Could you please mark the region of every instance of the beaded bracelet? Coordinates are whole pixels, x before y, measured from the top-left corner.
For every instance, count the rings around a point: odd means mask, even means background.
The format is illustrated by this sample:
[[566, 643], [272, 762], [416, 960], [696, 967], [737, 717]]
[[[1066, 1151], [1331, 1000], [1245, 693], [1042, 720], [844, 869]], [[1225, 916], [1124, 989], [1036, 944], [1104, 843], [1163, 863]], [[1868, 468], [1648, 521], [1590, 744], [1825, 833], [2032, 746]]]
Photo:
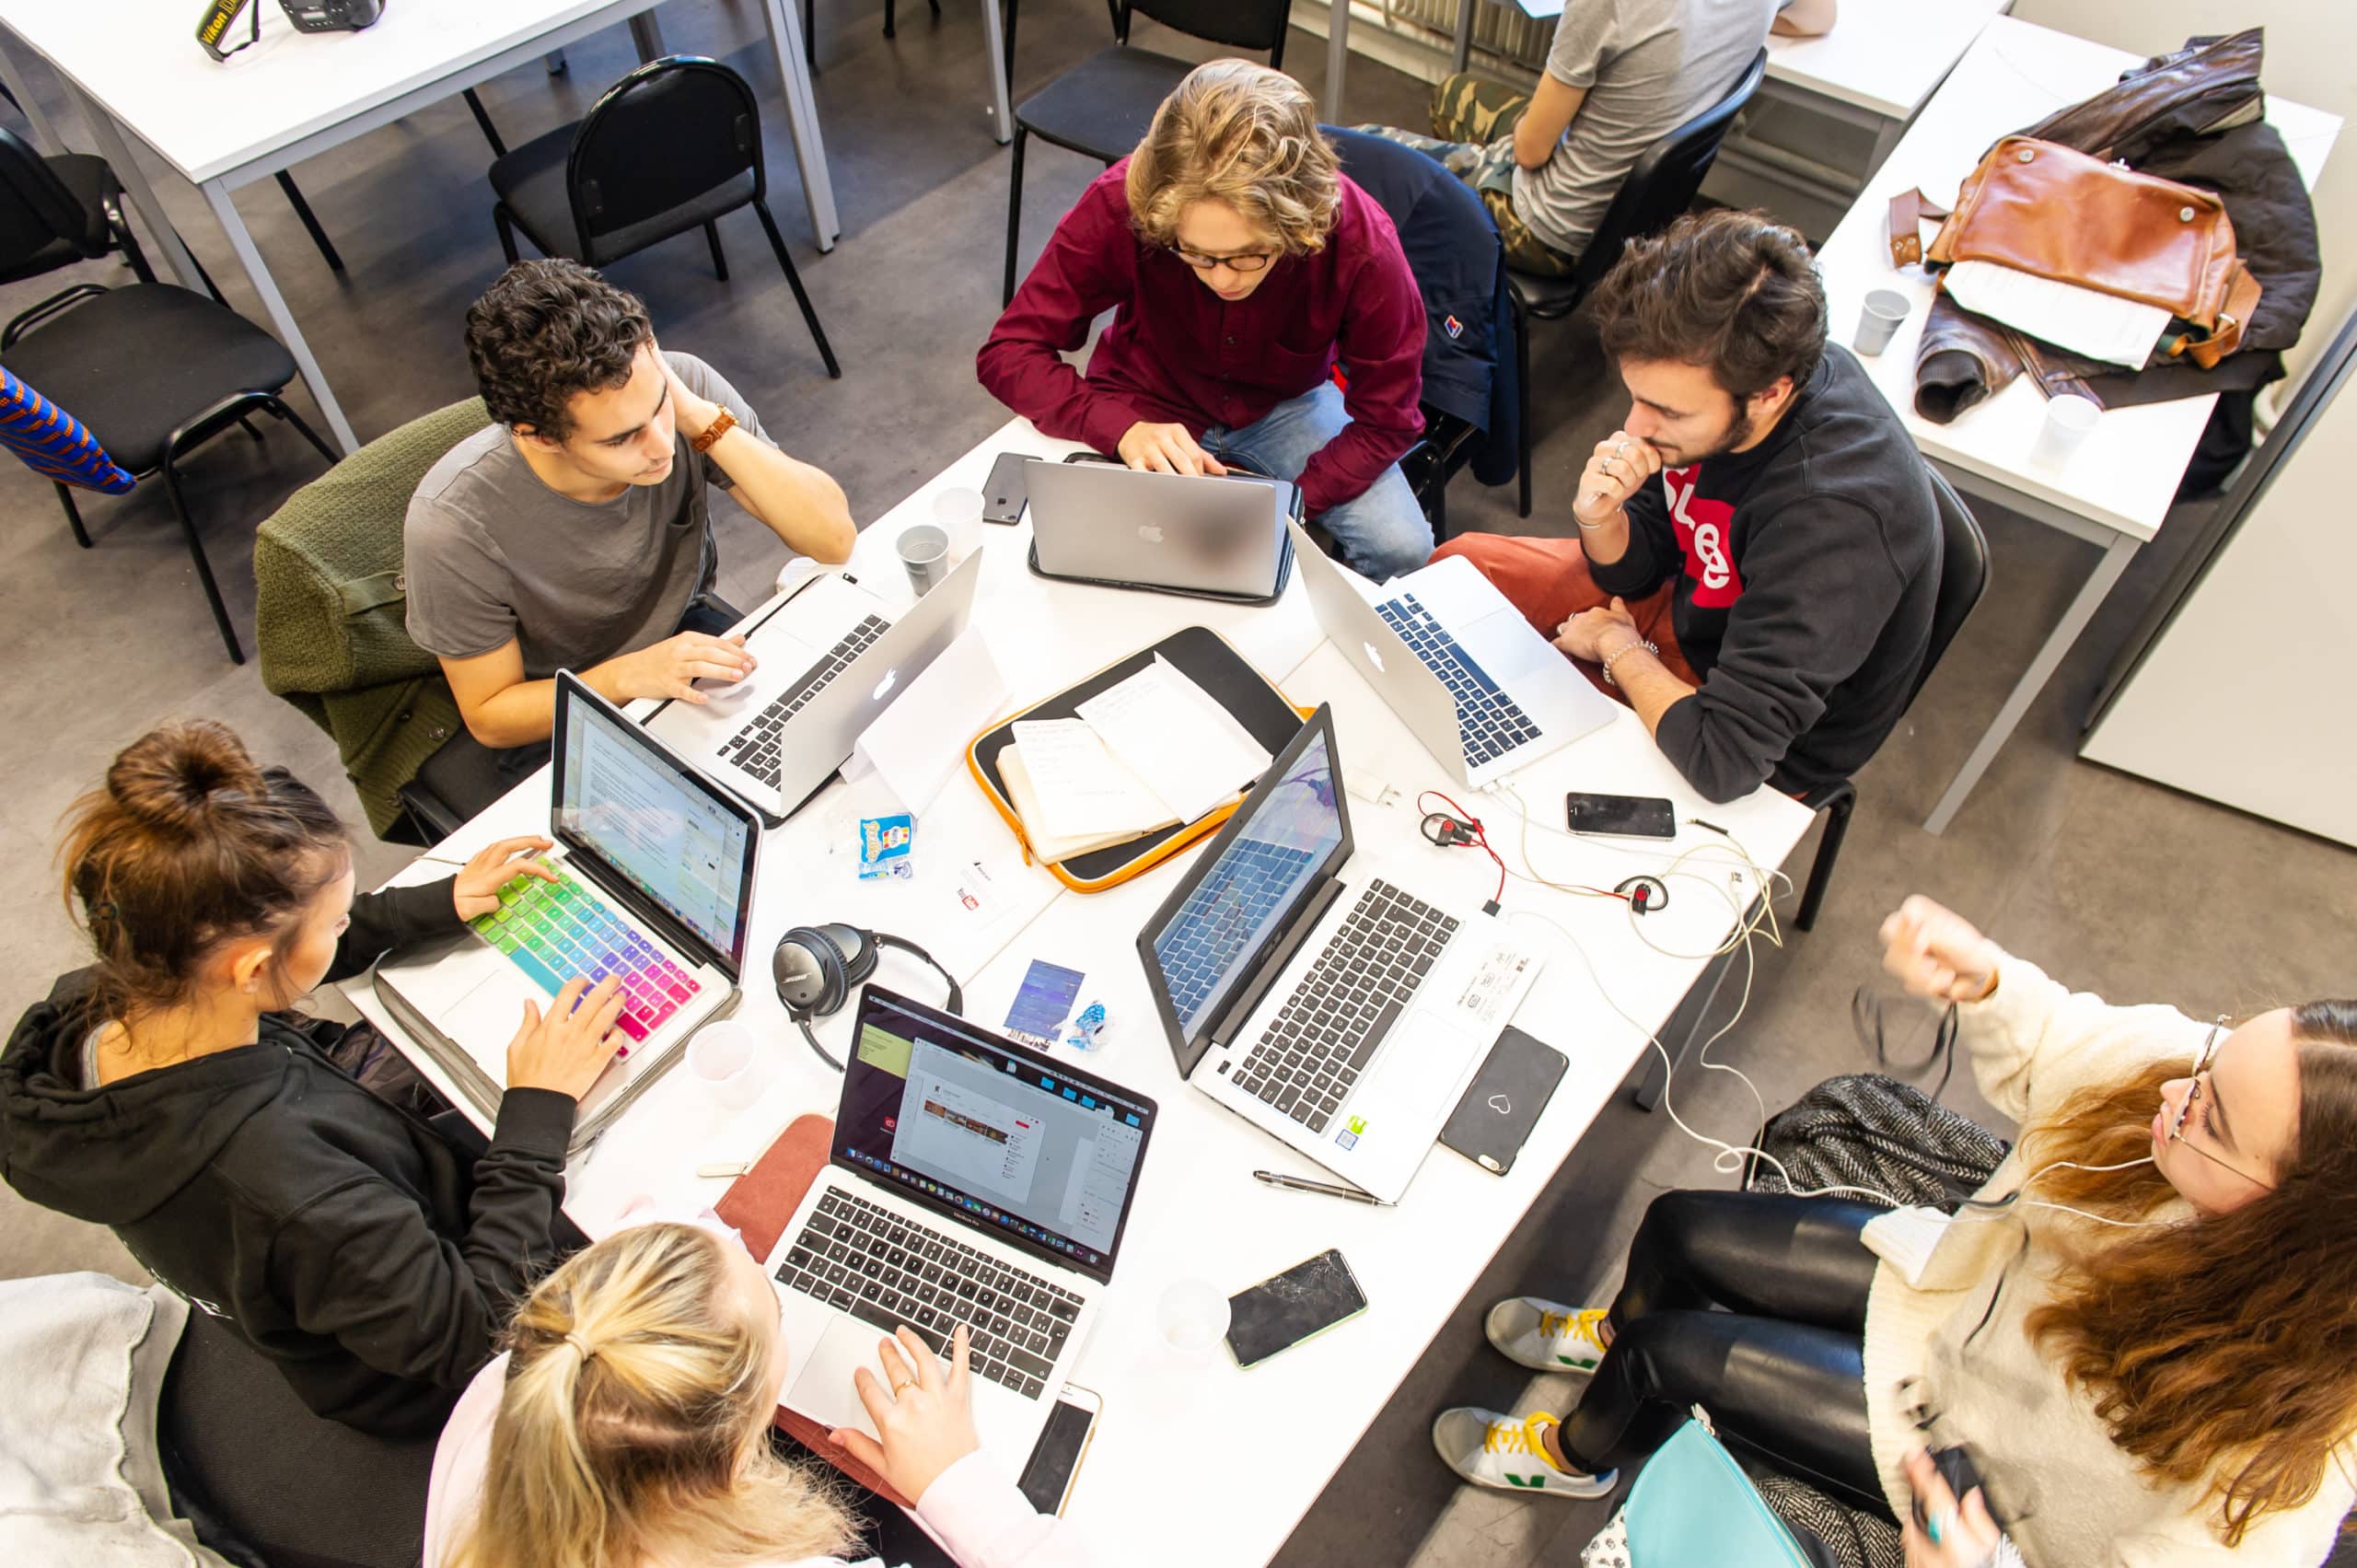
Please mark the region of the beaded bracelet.
[[1602, 672], [1607, 682], [1617, 686], [1618, 682], [1613, 673], [1613, 667], [1620, 658], [1640, 648], [1657, 656], [1659, 651], [1656, 644], [1650, 640], [1639, 639], [1629, 643], [1602, 661]]

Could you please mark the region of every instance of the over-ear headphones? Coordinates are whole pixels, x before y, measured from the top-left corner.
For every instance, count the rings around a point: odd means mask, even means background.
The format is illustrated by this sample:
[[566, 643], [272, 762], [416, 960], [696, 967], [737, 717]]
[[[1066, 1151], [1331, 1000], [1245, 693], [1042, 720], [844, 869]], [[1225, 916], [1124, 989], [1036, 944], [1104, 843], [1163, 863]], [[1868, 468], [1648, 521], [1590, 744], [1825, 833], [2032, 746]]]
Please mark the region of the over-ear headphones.
[[947, 986], [946, 1011], [962, 1015], [962, 990], [953, 976], [923, 948], [905, 939], [838, 923], [791, 928], [778, 943], [772, 956], [772, 974], [778, 996], [819, 1058], [840, 1073], [843, 1065], [821, 1047], [811, 1026], [812, 1018], [830, 1016], [842, 1008], [854, 989], [876, 970], [882, 947], [894, 947], [916, 957], [941, 975]]

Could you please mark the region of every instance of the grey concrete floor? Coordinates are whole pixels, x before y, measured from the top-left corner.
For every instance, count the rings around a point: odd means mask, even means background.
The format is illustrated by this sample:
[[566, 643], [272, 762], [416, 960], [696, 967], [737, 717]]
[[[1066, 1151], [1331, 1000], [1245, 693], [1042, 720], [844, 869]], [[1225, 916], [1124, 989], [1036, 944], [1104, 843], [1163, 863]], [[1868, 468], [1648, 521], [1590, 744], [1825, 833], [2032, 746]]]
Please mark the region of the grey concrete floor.
[[[1875, 924], [1911, 889], [1945, 900], [2072, 983], [2119, 999], [2161, 999], [2203, 1014], [2350, 991], [2357, 855], [2073, 759], [2078, 723], [2113, 649], [2173, 559], [2169, 531], [2136, 563], [1947, 835], [1930, 838], [1919, 822], [2094, 561], [2092, 548], [1986, 507], [1993, 586], [1900, 732], [1868, 768], [1834, 893], [1817, 931], [1761, 952], [1747, 1007], [1716, 1056], [1745, 1067], [1772, 1109], [1824, 1077], [1866, 1065], [1849, 1022], [1852, 992], [1875, 979]], [[782, 123], [768, 124], [773, 206], [847, 374], [827, 381], [750, 213], [723, 220], [734, 277], [722, 285], [692, 236], [615, 266], [612, 276], [647, 299], [665, 342], [707, 357], [752, 398], [779, 441], [840, 478], [859, 517], [874, 517], [1004, 418], [974, 381], [971, 357], [996, 310], [1008, 159], [987, 134], [978, 15], [955, 0], [937, 22], [907, 5], [897, 41], [878, 38], [877, 6], [821, 4], [818, 96], [845, 230], [835, 253], [812, 251]], [[75, 549], [46, 483], [0, 464], [0, 611], [8, 664], [0, 723], [20, 739], [0, 756], [0, 869], [20, 890], [20, 916], [0, 929], [0, 964], [27, 1005], [81, 954], [54, 893], [56, 820], [122, 743], [163, 718], [220, 717], [361, 819], [327, 738], [223, 656], [160, 489], [84, 503], [98, 548]], [[1487, 1272], [1283, 1555], [1294, 1566], [1571, 1562], [1604, 1507], [1465, 1493], [1431, 1455], [1425, 1427], [1451, 1401], [1557, 1410], [1575, 1391], [1511, 1368], [1480, 1342], [1479, 1315], [1494, 1297], [1527, 1289], [1573, 1301], [1602, 1299], [1642, 1207], [1659, 1190], [1726, 1181], [1665, 1119], [1615, 1105]], [[349, 263], [331, 274], [268, 183], [241, 192], [238, 203], [364, 440], [472, 390], [459, 338], [464, 305], [500, 271], [481, 135], [455, 99], [301, 165], [296, 177]], [[1457, 528], [1563, 534], [1562, 500], [1590, 445], [1619, 422], [1620, 394], [1578, 321], [1540, 328], [1536, 517], [1519, 525], [1509, 489], [1483, 492], [1463, 478], [1451, 500]], [[189, 465], [188, 493], [235, 614], [251, 633], [251, 531], [319, 463], [289, 432], [272, 429], [264, 446], [225, 437]], [[573, 48], [566, 77], [527, 67], [490, 83], [482, 94], [511, 145], [569, 120], [636, 62], [621, 29]], [[31, 1208], [0, 1189], [0, 1278], [87, 1267], [137, 1278], [137, 1269], [105, 1233]], [[728, 57], [776, 101], [756, 9], [739, 0], [676, 0], [660, 13], [669, 48]], [[1092, 0], [1034, 0], [1023, 9], [1017, 96], [1107, 41], [1105, 11]], [[1045, 146], [1031, 153], [1025, 202], [1026, 262], [1097, 166]], [[175, 222], [239, 309], [259, 319], [258, 305], [194, 191], [150, 165]], [[1675, 1102], [1696, 1127], [1737, 1139], [1757, 1121], [1749, 1092], [1724, 1076], [1680, 1074]], [[1348, 119], [1421, 123], [1425, 87], [1363, 58], [1351, 65]], [[723, 503], [724, 588], [755, 598], [779, 564], [773, 540]], [[0, 314], [11, 314], [72, 280], [121, 281], [120, 269], [97, 263], [0, 291]], [[1288, 63], [1315, 92], [1322, 84], [1323, 41], [1296, 31]], [[1142, 22], [1136, 41], [1200, 59], [1213, 51]], [[364, 841], [363, 879], [389, 875], [407, 852]], [[1900, 1012], [1899, 1048], [1920, 1052], [1928, 1020]], [[35, 65], [36, 90], [60, 113], [56, 85]], [[1986, 1115], [1961, 1078], [1948, 1101]]]

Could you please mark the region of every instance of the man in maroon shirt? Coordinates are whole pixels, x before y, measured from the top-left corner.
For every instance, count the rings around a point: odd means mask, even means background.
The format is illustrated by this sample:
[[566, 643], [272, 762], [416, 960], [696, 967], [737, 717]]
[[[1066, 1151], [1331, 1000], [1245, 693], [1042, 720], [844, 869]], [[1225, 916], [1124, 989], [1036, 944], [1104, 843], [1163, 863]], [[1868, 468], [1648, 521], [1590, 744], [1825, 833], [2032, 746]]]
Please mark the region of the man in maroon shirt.
[[[1352, 566], [1378, 581], [1422, 565], [1434, 545], [1430, 528], [1397, 464], [1422, 433], [1419, 407], [1425, 314], [1389, 217], [1340, 170], [1306, 92], [1287, 75], [1233, 59], [1196, 68], [1164, 103], [1136, 153], [1108, 169], [1069, 212], [978, 355], [979, 378], [997, 398], [1051, 436], [1082, 441], [1140, 470], [1222, 474], [1224, 455], [1298, 484], [1307, 514], [1332, 533]], [[1096, 316], [1113, 308], [1084, 377], [1061, 356], [1081, 346]], [[1340, 364], [1347, 390], [1329, 374]]]

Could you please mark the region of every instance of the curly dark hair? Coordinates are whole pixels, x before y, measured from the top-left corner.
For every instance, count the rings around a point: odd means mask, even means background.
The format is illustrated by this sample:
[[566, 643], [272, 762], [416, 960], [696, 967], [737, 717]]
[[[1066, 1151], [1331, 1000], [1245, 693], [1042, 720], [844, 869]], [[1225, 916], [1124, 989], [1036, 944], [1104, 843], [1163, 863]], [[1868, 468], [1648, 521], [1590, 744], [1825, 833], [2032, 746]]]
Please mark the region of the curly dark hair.
[[650, 319], [642, 301], [606, 282], [598, 272], [571, 260], [552, 259], [517, 261], [468, 308], [465, 331], [467, 351], [492, 420], [559, 441], [572, 434], [569, 401], [580, 392], [618, 389], [628, 381], [636, 350], [653, 337]]
[[1594, 317], [1603, 348], [1613, 360], [1666, 361], [1702, 366], [1738, 401], [1790, 375], [1796, 388], [1806, 384], [1823, 357], [1828, 306], [1806, 241], [1797, 233], [1756, 212], [1720, 210], [1680, 217], [1658, 236], [1632, 242], [1595, 292]]

